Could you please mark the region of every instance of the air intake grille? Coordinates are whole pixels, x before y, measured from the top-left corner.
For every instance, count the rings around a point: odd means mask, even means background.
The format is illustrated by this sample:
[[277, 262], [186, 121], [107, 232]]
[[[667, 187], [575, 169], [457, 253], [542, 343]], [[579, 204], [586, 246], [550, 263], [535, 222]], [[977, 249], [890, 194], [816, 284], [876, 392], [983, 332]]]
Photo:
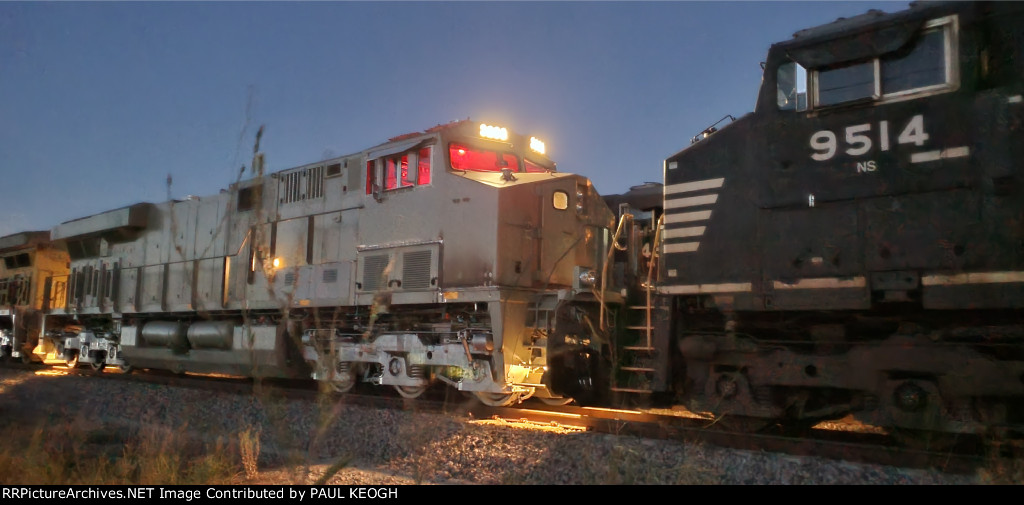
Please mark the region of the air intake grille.
[[285, 274], [284, 281], [285, 285], [294, 285], [296, 280], [296, 276], [294, 273], [290, 272]]
[[280, 203], [284, 204], [311, 199], [322, 198], [324, 194], [324, 166], [319, 166], [279, 174], [279, 197]]
[[383, 273], [387, 266], [389, 260], [389, 256], [385, 254], [383, 255], [366, 256], [364, 263], [364, 267], [362, 283], [362, 291], [377, 291], [384, 287], [385, 279], [383, 279]]
[[421, 251], [407, 252], [403, 255], [403, 278], [402, 287], [405, 289], [417, 289], [430, 287], [431, 271], [431, 250], [419, 250]]
[[338, 277], [338, 273], [337, 269], [329, 269], [323, 271], [323, 283], [333, 283], [337, 282]]

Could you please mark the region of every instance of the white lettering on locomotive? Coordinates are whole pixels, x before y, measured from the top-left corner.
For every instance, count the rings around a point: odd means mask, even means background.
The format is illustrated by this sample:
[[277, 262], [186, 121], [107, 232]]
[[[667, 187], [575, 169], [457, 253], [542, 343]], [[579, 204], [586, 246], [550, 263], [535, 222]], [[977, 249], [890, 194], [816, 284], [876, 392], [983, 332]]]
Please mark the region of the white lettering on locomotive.
[[857, 162], [856, 167], [857, 173], [872, 172], [877, 171], [877, 166], [876, 161], [872, 160], [862, 162]]
[[[867, 123], [844, 127], [844, 133], [846, 146], [844, 153], [851, 156], [862, 156], [871, 152], [874, 146], [871, 123]], [[819, 130], [811, 135], [809, 145], [816, 152], [811, 154], [811, 158], [817, 161], [827, 161], [834, 157], [839, 147], [836, 135], [832, 130]], [[924, 146], [930, 136], [925, 130], [923, 115], [918, 114], [912, 117], [897, 137], [897, 144], [912, 144], [916, 146]], [[888, 121], [884, 120], [879, 122], [877, 139], [879, 148], [882, 152], [890, 150], [889, 125]], [[858, 173], [875, 170], [862, 170], [858, 162]]]

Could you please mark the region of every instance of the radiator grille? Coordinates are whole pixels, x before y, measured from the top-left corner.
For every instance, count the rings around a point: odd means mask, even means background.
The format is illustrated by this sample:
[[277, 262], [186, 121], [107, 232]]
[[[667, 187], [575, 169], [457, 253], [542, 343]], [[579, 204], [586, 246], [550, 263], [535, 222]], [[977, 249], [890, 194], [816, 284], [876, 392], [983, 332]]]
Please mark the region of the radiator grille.
[[323, 275], [322, 279], [324, 283], [333, 283], [337, 282], [338, 277], [338, 273], [337, 269], [329, 269], [323, 271]]
[[402, 287], [405, 289], [413, 289], [426, 288], [430, 287], [432, 255], [430, 250], [419, 250], [421, 251], [407, 252], [403, 255], [403, 278]]
[[362, 291], [377, 291], [384, 287], [385, 279], [383, 279], [383, 274], [387, 266], [389, 259], [388, 254], [369, 256], [365, 257], [362, 284]]
[[310, 199], [322, 198], [324, 194], [324, 166], [317, 166], [280, 174], [279, 191], [279, 202], [284, 204]]

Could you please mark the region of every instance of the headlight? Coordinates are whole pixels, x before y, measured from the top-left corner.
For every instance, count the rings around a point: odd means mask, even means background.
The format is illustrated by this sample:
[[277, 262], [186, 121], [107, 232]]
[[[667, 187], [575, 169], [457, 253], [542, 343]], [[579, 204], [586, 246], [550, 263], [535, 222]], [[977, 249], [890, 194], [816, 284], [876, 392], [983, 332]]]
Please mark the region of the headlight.
[[480, 136], [486, 138], [497, 140], [506, 141], [508, 140], [508, 132], [506, 128], [484, 124], [480, 124]]
[[540, 140], [534, 137], [530, 137], [530, 147], [532, 150], [541, 154], [545, 154], [545, 144]]

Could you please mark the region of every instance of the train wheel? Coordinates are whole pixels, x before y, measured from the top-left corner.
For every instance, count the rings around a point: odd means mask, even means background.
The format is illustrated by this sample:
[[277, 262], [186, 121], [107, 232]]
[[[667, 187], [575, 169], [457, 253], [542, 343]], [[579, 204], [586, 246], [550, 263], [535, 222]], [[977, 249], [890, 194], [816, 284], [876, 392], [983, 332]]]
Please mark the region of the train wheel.
[[106, 364], [104, 361], [95, 361], [89, 364], [94, 371], [100, 372], [105, 368]]
[[416, 398], [422, 395], [426, 390], [428, 386], [425, 385], [421, 386], [405, 386], [397, 385], [393, 387], [402, 397], [412, 399]]
[[122, 373], [129, 374], [134, 370], [134, 367], [130, 365], [126, 364], [122, 365], [119, 365], [118, 368]]
[[560, 397], [537, 397], [540, 401], [547, 405], [554, 406], [561, 406], [566, 405], [572, 402], [573, 400], [572, 398]]
[[356, 383], [355, 377], [350, 374], [345, 374], [349, 378], [345, 379], [327, 380], [326, 383], [330, 390], [337, 393], [347, 393], [353, 389]]
[[72, 352], [70, 356], [66, 356], [65, 359], [66, 366], [71, 369], [77, 368], [79, 363], [79, 354], [76, 352]]
[[501, 393], [479, 392], [474, 392], [475, 396], [484, 404], [493, 407], [504, 407], [514, 405], [519, 399], [519, 393], [513, 393], [505, 394]]

